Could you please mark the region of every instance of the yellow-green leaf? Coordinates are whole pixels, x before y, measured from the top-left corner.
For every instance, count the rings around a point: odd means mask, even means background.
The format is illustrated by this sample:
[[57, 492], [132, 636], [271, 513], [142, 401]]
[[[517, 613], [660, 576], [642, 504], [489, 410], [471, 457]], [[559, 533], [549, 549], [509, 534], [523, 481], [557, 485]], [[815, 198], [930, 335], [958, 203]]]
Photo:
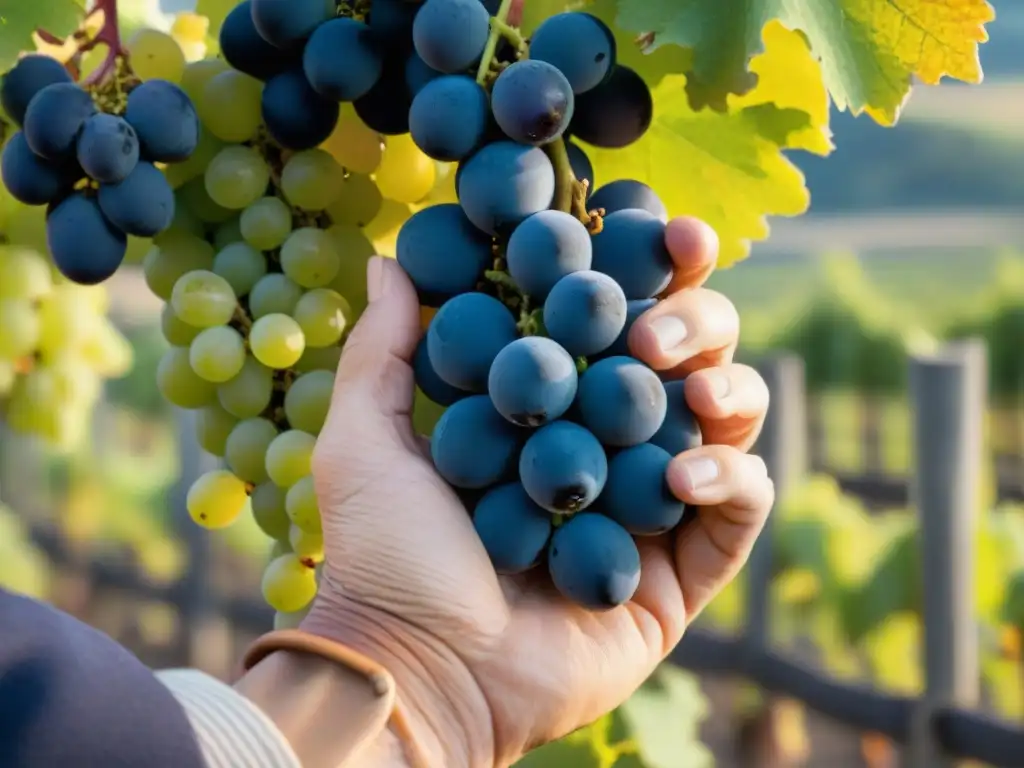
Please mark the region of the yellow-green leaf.
[[17, 60], [20, 53], [35, 50], [33, 34], [38, 28], [58, 37], [65, 37], [76, 30], [84, 16], [85, 0], [0, 0], [0, 71], [7, 71]]

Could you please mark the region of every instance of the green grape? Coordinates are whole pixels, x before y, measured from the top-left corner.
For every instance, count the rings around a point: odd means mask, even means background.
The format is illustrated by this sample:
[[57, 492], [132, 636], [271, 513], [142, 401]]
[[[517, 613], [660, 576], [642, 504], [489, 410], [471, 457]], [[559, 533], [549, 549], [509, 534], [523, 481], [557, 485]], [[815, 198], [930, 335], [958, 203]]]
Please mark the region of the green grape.
[[40, 317], [31, 301], [27, 299], [17, 299], [9, 298], [0, 300], [0, 358], [13, 360], [30, 355], [36, 348], [41, 335], [41, 326]]
[[276, 197], [268, 196], [255, 201], [242, 212], [240, 219], [240, 230], [245, 241], [258, 250], [267, 251], [280, 247], [292, 230], [292, 212], [282, 200]]
[[328, 287], [345, 297], [356, 317], [366, 308], [368, 301], [366, 289], [368, 260], [377, 252], [374, 245], [359, 228], [351, 225], [340, 225], [336, 224], [327, 230], [334, 241], [338, 251], [342, 256], [338, 272]]
[[228, 470], [214, 470], [199, 477], [191, 486], [187, 495], [186, 504], [189, 514], [196, 523], [208, 529], [220, 529], [231, 525], [243, 512], [248, 501], [248, 496], [245, 484]]
[[213, 159], [205, 171], [205, 186], [210, 199], [226, 209], [240, 210], [245, 208], [262, 197], [270, 181], [270, 168], [257, 150], [249, 147], [236, 145], [223, 148]]
[[0, 299], [16, 299], [37, 300], [49, 294], [53, 287], [52, 272], [47, 260], [38, 253], [30, 249], [14, 246], [3, 246], [0, 250]]
[[272, 398], [274, 386], [273, 372], [248, 355], [238, 375], [228, 382], [217, 387], [217, 397], [221, 405], [227, 412], [240, 419], [252, 418], [264, 412], [270, 404]]
[[339, 346], [332, 347], [316, 348], [308, 347], [294, 367], [297, 372], [304, 373], [315, 371], [326, 371], [334, 373], [337, 369], [343, 349]]
[[[284, 533], [283, 537], [275, 538], [270, 549], [268, 561], [272, 561], [284, 555], [293, 553], [292, 547], [288, 540], [288, 536], [290, 532], [290, 522], [288, 522], [287, 528]], [[287, 522], [287, 517], [285, 514], [285, 519]]]
[[230, 68], [215, 75], [208, 80], [196, 105], [198, 114], [203, 124], [218, 138], [226, 142], [239, 143], [250, 141], [256, 137], [262, 121], [261, 104], [263, 85], [260, 81], [234, 69]]
[[221, 457], [225, 455], [227, 439], [233, 429], [238, 422], [236, 418], [223, 409], [219, 404], [213, 404], [200, 409], [197, 413], [195, 430], [197, 441], [204, 450], [212, 455]]
[[254, 357], [263, 364], [273, 369], [285, 369], [291, 367], [300, 359], [305, 347], [305, 342], [301, 328], [295, 320], [287, 315], [274, 313], [261, 317], [254, 322], [250, 331], [249, 340], [251, 350]]
[[248, 306], [251, 317], [255, 320], [270, 314], [280, 314], [291, 315], [303, 293], [302, 288], [285, 275], [281, 273], [269, 273], [260, 279], [252, 289], [248, 298]]
[[247, 482], [255, 484], [263, 483], [269, 479], [266, 470], [265, 454], [270, 444], [279, 433], [272, 421], [258, 417], [239, 421], [227, 439], [225, 456], [228, 467], [239, 477]]
[[158, 245], [177, 236], [187, 235], [199, 238], [205, 237], [205, 226], [185, 205], [175, 205], [174, 215], [170, 226], [165, 230], [152, 238], [152, 242]]
[[331, 205], [339, 196], [345, 177], [345, 171], [330, 154], [319, 148], [298, 152], [290, 157], [283, 167], [281, 181], [281, 189], [288, 201], [295, 207], [309, 211], [319, 212]]
[[267, 261], [261, 252], [244, 242], [232, 242], [221, 250], [216, 256], [213, 263], [213, 271], [225, 279], [230, 285], [236, 296], [241, 297], [248, 295], [259, 280], [267, 274]]
[[186, 323], [175, 315], [173, 308], [170, 304], [164, 304], [161, 313], [161, 329], [163, 337], [170, 345], [175, 346], [187, 347], [200, 332], [202, 330]]
[[197, 270], [212, 270], [215, 252], [212, 246], [205, 240], [189, 234], [182, 233], [175, 236], [166, 238], [149, 250], [143, 261], [143, 274], [149, 288], [156, 296], [165, 301], [170, 301], [175, 284], [184, 274]]
[[[269, 537], [279, 541], [287, 541], [290, 530], [291, 522], [286, 511], [286, 492], [271, 482], [264, 482], [256, 486], [251, 495], [251, 506], [254, 519], [259, 528]], [[290, 551], [290, 543], [288, 548], [277, 554], [283, 554]]]
[[265, 454], [266, 468], [270, 480], [282, 488], [288, 489], [304, 476], [311, 474], [311, 463], [316, 440], [313, 435], [295, 429], [291, 429], [280, 434], [272, 441]]
[[273, 626], [275, 631], [290, 629], [298, 629], [308, 614], [312, 603], [299, 611], [287, 612], [275, 611]]
[[126, 46], [132, 72], [141, 80], [163, 79], [176, 84], [182, 79], [186, 65], [185, 55], [176, 41], [169, 35], [164, 32], [148, 28], [141, 28], [132, 35]]
[[79, 353], [98, 330], [100, 317], [93, 295], [72, 284], [55, 285], [54, 290], [38, 303], [39, 333], [36, 352], [44, 359], [52, 359], [65, 352]]
[[78, 355], [67, 354], [52, 360], [42, 366], [49, 372], [54, 384], [54, 396], [58, 402], [75, 406], [89, 407], [97, 401], [101, 393], [102, 381]]
[[234, 243], [243, 242], [240, 227], [240, 216], [236, 216], [218, 225], [214, 232], [213, 243], [215, 248], [219, 251]]
[[181, 347], [171, 347], [164, 354], [158, 366], [156, 376], [158, 389], [164, 398], [173, 405], [186, 409], [198, 409], [211, 404], [215, 399], [217, 393], [215, 385], [200, 378], [192, 369], [189, 359], [189, 349]]
[[206, 187], [205, 174], [212, 162], [225, 151], [234, 147], [228, 147], [218, 149], [212, 158], [204, 165], [200, 175], [182, 186], [176, 193], [176, 201], [180, 201], [184, 205], [201, 221], [207, 224], [220, 224], [237, 215], [237, 211], [216, 202], [210, 195]]
[[4, 359], [0, 357], [0, 397], [4, 397], [10, 394], [15, 384], [18, 375], [16, 366], [14, 361]]
[[[204, 221], [209, 221], [199, 215], [199, 211], [193, 207], [203, 198], [207, 201], [202, 206], [212, 206], [211, 211], [220, 211], [219, 206], [214, 206], [206, 194], [202, 177], [208, 164], [225, 145], [200, 123], [198, 143], [195, 150], [189, 158], [181, 162], [169, 164], [164, 170], [165, 176], [172, 187], [182, 195], [175, 197], [179, 204], [184, 205], [187, 199], [192, 213]], [[186, 187], [194, 186], [191, 182], [196, 182], [202, 191], [201, 197], [192, 198], [195, 192], [187, 191]]]
[[232, 327], [223, 325], [206, 328], [199, 333], [189, 346], [189, 359], [194, 372], [205, 380], [217, 384], [222, 384], [234, 378], [241, 370], [246, 359], [245, 341], [239, 332]]
[[[302, 478], [288, 489], [286, 496], [286, 511], [289, 518], [295, 526], [305, 532], [315, 534], [322, 534], [322, 525], [313, 477], [308, 475]], [[293, 541], [293, 548], [298, 552], [300, 548], [294, 547]]]
[[220, 58], [205, 58], [186, 65], [179, 85], [191, 99], [195, 106], [199, 103], [206, 85], [215, 76], [231, 68], [226, 61]]
[[237, 304], [237, 299], [229, 283], [219, 275], [207, 270], [195, 270], [185, 274], [175, 283], [171, 296], [171, 302], [176, 315], [185, 322], [200, 328], [205, 328], [228, 324], [234, 315]]
[[336, 243], [326, 231], [310, 227], [305, 227], [292, 232], [281, 247], [280, 259], [283, 272], [297, 284], [307, 289], [327, 286], [339, 273], [341, 258]]
[[285, 394], [284, 403], [285, 415], [291, 427], [317, 436], [325, 424], [332, 397], [334, 382], [334, 373], [327, 370], [313, 370], [296, 378]]
[[289, 538], [294, 554], [307, 563], [317, 564], [324, 559], [324, 538], [322, 533], [309, 532], [293, 524], [290, 529]]
[[377, 186], [369, 176], [351, 173], [345, 177], [338, 196], [326, 209], [335, 224], [363, 227], [369, 224], [381, 210], [383, 198]]
[[296, 612], [310, 604], [316, 595], [317, 587], [313, 566], [305, 563], [295, 554], [290, 553], [278, 557], [268, 564], [262, 579], [261, 588], [264, 599], [274, 610], [286, 613]]
[[330, 289], [320, 288], [311, 290], [304, 294], [295, 307], [293, 315], [303, 332], [307, 345], [311, 347], [325, 347], [337, 344], [345, 333], [352, 311], [344, 297]]

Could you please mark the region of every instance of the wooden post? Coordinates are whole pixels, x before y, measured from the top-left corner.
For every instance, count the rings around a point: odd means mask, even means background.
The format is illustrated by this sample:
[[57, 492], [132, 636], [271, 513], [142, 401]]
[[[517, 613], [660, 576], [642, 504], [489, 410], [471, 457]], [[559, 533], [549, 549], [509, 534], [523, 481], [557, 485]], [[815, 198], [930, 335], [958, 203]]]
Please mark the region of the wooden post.
[[917, 509], [922, 568], [924, 633], [923, 654], [926, 688], [915, 722], [905, 764], [914, 768], [946, 768], [961, 764], [942, 754], [932, 735], [931, 716], [936, 706], [947, 704], [969, 707], [978, 705], [980, 684], [977, 632], [974, 598], [974, 543], [982, 465], [987, 379], [986, 347], [977, 341], [954, 343], [933, 354], [911, 358], [910, 376], [916, 461], [911, 482], [911, 498]]

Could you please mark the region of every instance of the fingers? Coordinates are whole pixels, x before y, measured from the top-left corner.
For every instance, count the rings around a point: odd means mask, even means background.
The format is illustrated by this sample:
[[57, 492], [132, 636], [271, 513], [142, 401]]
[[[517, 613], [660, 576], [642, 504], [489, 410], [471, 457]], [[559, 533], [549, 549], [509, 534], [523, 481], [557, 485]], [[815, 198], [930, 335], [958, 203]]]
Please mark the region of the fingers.
[[676, 543], [675, 561], [689, 621], [738, 573], [745, 563], [774, 503], [774, 486], [761, 459], [728, 446], [709, 445], [684, 453], [672, 461], [667, 472], [667, 481], [673, 493], [682, 500], [697, 507], [698, 522], [682, 530]]
[[636, 320], [629, 331], [628, 340], [630, 349], [636, 357], [654, 369], [684, 375], [690, 371], [731, 362], [739, 337], [740, 322], [738, 312], [732, 303], [720, 293], [703, 287], [674, 294], [659, 302]]
[[694, 372], [685, 379], [684, 391], [687, 404], [696, 417], [705, 444], [729, 445], [742, 451], [748, 451], [755, 443], [762, 429], [769, 405], [769, 389], [758, 371], [748, 366], [734, 363], [723, 366], [708, 368]]
[[719, 243], [717, 235], [713, 229], [702, 221], [691, 217], [677, 217], [668, 222], [665, 232], [666, 245], [675, 265], [674, 277], [663, 295], [675, 293], [685, 288], [694, 288], [703, 285], [715, 269], [719, 252]]

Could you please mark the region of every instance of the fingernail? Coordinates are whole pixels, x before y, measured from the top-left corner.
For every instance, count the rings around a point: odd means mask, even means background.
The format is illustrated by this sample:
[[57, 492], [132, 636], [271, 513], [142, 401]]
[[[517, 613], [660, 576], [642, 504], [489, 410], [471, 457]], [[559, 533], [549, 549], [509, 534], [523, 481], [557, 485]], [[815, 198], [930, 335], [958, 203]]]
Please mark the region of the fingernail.
[[386, 290], [387, 271], [383, 262], [383, 258], [379, 256], [374, 256], [368, 261], [367, 268], [367, 292], [369, 303], [376, 301], [385, 294]]
[[728, 377], [720, 371], [708, 371], [704, 374], [713, 396], [717, 400], [721, 400], [725, 398], [730, 394], [731, 388], [731, 383]]
[[668, 315], [664, 315], [653, 320], [650, 325], [661, 351], [668, 351], [676, 348], [687, 339], [688, 331], [686, 324], [679, 317]]
[[683, 466], [690, 489], [695, 491], [706, 487], [714, 483], [720, 475], [718, 463], [713, 459], [706, 457], [698, 457], [686, 461]]

